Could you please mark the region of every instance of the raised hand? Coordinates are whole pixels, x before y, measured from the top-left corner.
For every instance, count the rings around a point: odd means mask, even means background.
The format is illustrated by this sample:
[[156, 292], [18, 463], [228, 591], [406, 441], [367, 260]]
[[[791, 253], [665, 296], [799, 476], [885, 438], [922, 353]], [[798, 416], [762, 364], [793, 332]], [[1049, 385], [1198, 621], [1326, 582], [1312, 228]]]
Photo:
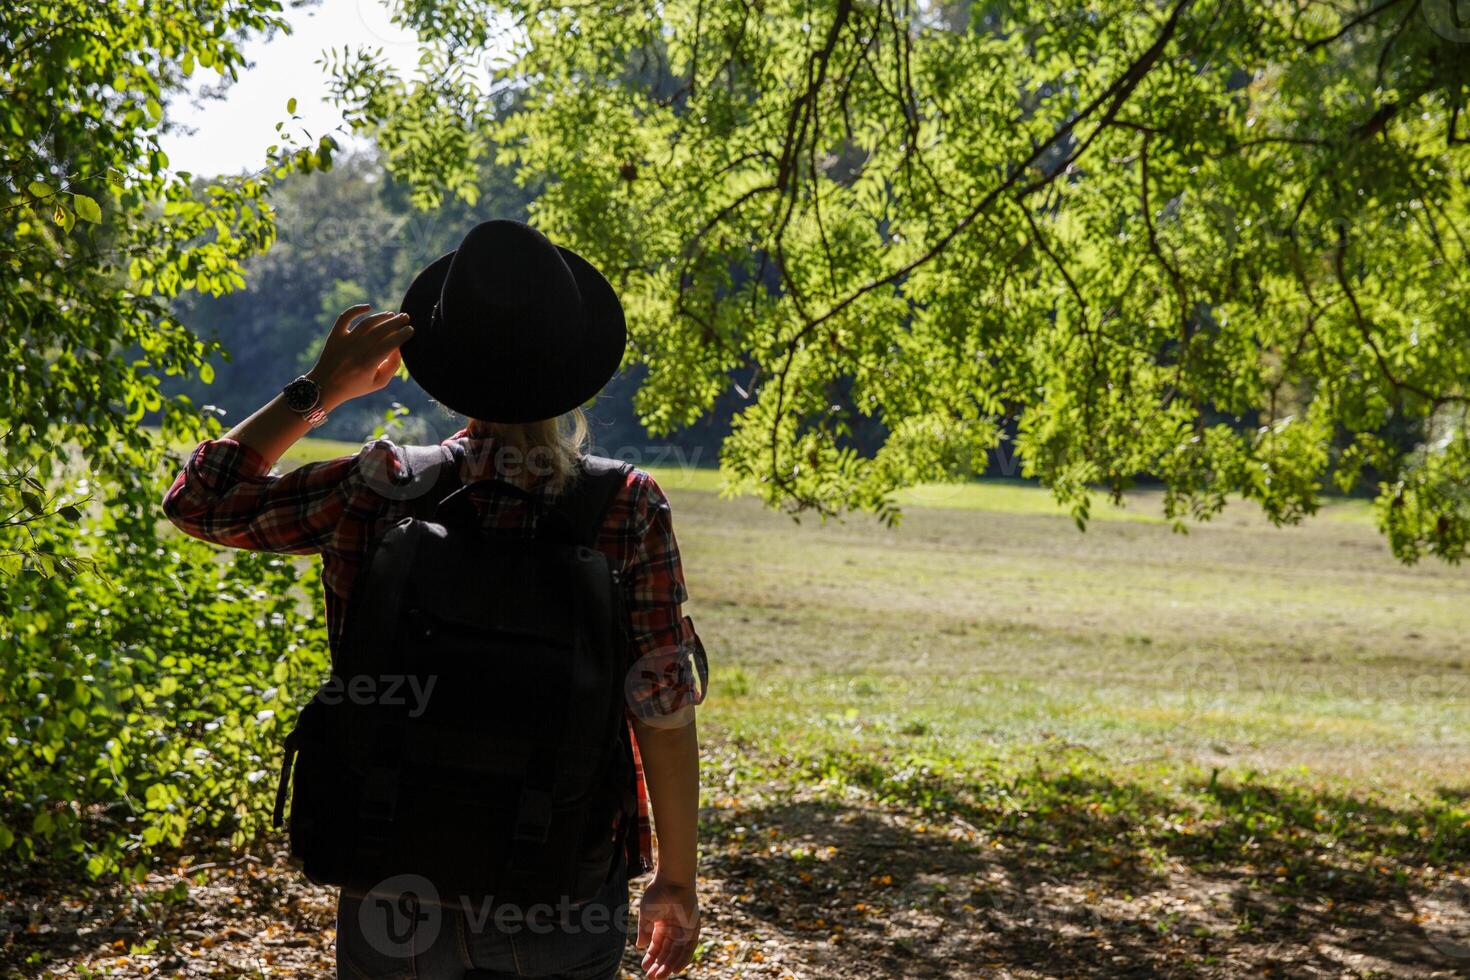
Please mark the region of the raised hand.
[[324, 406], [328, 411], [347, 400], [379, 390], [391, 380], [402, 359], [398, 348], [414, 334], [407, 314], [385, 311], [368, 314], [369, 304], [358, 304], [347, 309], [338, 318], [326, 340], [316, 365], [307, 375], [321, 387]]

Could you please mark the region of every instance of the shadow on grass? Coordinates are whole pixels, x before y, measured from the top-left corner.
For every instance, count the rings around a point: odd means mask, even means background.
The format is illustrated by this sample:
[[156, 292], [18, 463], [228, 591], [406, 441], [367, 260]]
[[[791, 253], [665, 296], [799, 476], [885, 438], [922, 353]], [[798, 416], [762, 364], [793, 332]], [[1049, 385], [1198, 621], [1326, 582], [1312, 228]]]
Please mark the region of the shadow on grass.
[[966, 977], [989, 971], [1030, 970], [1065, 976], [1308, 974], [1456, 975], [1470, 971], [1470, 890], [1438, 873], [1463, 867], [1470, 848], [1465, 812], [1438, 801], [1403, 809], [1311, 789], [1206, 775], [1165, 793], [1114, 779], [1083, 764], [1024, 772], [1006, 781], [893, 767], [856, 755], [835, 755], [809, 766], [824, 788], [819, 798], [707, 811], [705, 872], [719, 888], [712, 901], [718, 932], [769, 938], [812, 976]]

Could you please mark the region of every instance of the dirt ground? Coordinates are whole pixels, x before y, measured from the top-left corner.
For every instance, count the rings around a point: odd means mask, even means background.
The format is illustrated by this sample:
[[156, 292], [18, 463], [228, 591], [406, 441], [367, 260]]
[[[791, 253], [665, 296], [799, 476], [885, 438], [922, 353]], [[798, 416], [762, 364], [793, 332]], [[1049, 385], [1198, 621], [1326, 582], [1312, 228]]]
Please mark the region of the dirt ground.
[[[1259, 886], [1259, 868], [1207, 875], [1180, 866], [1163, 874], [1099, 855], [1092, 871], [1079, 871], [1051, 842], [988, 834], [956, 817], [940, 826], [901, 808], [785, 798], [778, 802], [708, 809], [702, 892], [704, 947], [690, 978], [916, 978], [1133, 976], [1448, 977], [1470, 975], [1470, 880], [1448, 874], [1404, 882], [1401, 875], [1324, 877], [1322, 894], [1288, 902]], [[0, 897], [0, 967], [6, 977], [330, 977], [333, 966], [333, 894], [308, 883], [277, 852], [193, 863], [183, 874], [153, 876], [146, 884], [93, 889], [48, 879], [9, 883]], [[641, 977], [631, 948], [624, 962], [624, 977]]]

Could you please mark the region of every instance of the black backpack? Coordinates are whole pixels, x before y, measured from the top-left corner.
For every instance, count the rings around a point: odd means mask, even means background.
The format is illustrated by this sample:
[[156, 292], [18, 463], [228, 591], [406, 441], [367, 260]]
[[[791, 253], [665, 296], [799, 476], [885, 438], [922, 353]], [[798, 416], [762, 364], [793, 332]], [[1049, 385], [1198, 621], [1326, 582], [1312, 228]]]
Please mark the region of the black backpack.
[[279, 827], [289, 787], [291, 853], [311, 880], [364, 892], [390, 884], [450, 904], [469, 898], [532, 903], [580, 902], [594, 896], [616, 866], [635, 814], [633, 765], [624, 705], [626, 619], [617, 572], [594, 546], [607, 507], [630, 470], [618, 461], [586, 456], [571, 487], [553, 503], [498, 479], [482, 483], [542, 509], [531, 538], [481, 529], [458, 476], [458, 447], [402, 449], [422, 494], [411, 503], [413, 513], [382, 534], [358, 574], [340, 649], [333, 651], [333, 677], [304, 708], [287, 743], [274, 816]]

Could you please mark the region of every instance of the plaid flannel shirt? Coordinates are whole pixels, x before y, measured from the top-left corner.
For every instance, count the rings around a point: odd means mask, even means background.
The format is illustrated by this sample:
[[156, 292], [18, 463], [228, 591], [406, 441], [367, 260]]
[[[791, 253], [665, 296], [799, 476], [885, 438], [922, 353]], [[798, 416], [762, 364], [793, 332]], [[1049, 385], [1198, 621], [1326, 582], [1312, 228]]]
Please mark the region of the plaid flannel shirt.
[[[163, 499], [164, 514], [189, 535], [224, 546], [293, 554], [321, 554], [328, 638], [334, 650], [342, 637], [354, 580], [373, 541], [410, 511], [411, 500], [398, 499], [390, 490], [411, 480], [405, 457], [390, 440], [369, 441], [357, 454], [301, 466], [283, 475], [273, 475], [258, 452], [231, 439], [207, 440], [195, 448]], [[687, 596], [667, 498], [650, 474], [634, 469], [608, 508], [597, 545], [621, 574], [629, 623], [630, 648], [628, 714], [651, 722], [688, 712], [702, 700], [707, 668], [700, 640], [680, 607]], [[494, 440], [471, 437], [463, 430], [443, 442], [462, 442], [461, 478], [466, 484], [494, 476], [544, 494], [547, 481], [530, 472], [532, 468], [501, 465], [513, 455], [498, 451]], [[627, 834], [629, 875], [653, 869], [654, 850], [646, 784], [635, 736], [633, 740], [637, 805], [637, 832]], [[508, 496], [470, 492], [483, 526], [528, 534], [534, 527], [534, 509]]]

